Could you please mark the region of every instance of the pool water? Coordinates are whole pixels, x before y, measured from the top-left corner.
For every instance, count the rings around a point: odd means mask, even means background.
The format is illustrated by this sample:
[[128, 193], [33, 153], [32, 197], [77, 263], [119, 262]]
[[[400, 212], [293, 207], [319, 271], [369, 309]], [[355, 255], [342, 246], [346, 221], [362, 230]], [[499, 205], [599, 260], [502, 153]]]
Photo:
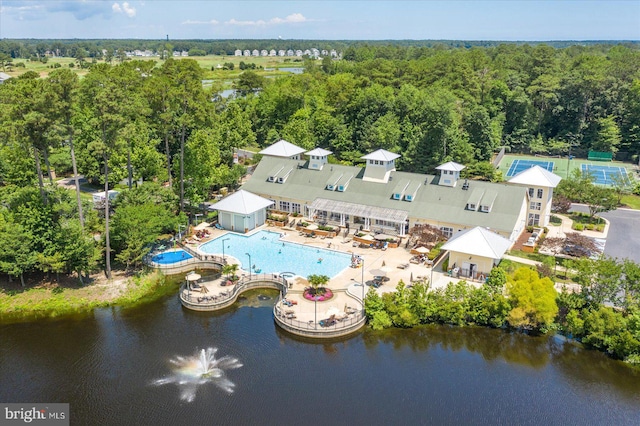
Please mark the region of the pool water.
[[193, 256], [183, 250], [177, 250], [171, 251], [161, 253], [153, 256], [152, 261], [159, 264], [171, 264], [180, 262], [186, 260], [191, 259]]
[[246, 253], [250, 255], [254, 273], [278, 273], [291, 272], [304, 277], [314, 274], [328, 276], [332, 278], [350, 265], [351, 254], [293, 243], [280, 241], [281, 234], [267, 231], [261, 231], [249, 236], [229, 233], [208, 242], [200, 246], [200, 250], [208, 254], [222, 255], [222, 240], [224, 240], [224, 255], [234, 257], [240, 261], [243, 270], [249, 271], [249, 257]]

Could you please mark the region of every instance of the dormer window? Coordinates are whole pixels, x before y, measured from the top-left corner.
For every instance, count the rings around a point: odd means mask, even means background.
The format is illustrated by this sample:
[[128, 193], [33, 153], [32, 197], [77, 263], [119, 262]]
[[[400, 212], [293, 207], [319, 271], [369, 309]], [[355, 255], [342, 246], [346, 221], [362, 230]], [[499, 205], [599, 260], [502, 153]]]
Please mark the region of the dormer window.
[[528, 188], [528, 193], [530, 198], [533, 198], [534, 194], [534, 188]]
[[472, 203], [468, 203], [466, 207], [468, 211], [469, 210], [476, 211], [477, 209], [476, 204]]

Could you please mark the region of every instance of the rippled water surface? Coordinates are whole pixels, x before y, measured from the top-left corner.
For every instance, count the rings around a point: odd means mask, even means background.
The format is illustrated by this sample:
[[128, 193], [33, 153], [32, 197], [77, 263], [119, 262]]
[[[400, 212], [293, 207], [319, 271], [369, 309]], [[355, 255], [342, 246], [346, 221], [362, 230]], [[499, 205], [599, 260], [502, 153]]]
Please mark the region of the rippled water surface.
[[[390, 330], [382, 333], [364, 332], [346, 340], [323, 343], [302, 341], [280, 331], [273, 322], [271, 308], [278, 293], [262, 291], [249, 294], [234, 308], [218, 314], [196, 313], [182, 309], [176, 295], [133, 310], [104, 309], [87, 316], [43, 322], [0, 326], [0, 402], [70, 402], [73, 424], [446, 424], [637, 424], [640, 417], [640, 374], [622, 364], [553, 337], [532, 337], [486, 329], [431, 327], [409, 330]], [[225, 370], [225, 378], [234, 384], [232, 393], [203, 379], [191, 402], [181, 396], [180, 388], [172, 385], [156, 386], [158, 378], [171, 377], [176, 358], [213, 347], [218, 349], [217, 356], [234, 358], [243, 367]]]

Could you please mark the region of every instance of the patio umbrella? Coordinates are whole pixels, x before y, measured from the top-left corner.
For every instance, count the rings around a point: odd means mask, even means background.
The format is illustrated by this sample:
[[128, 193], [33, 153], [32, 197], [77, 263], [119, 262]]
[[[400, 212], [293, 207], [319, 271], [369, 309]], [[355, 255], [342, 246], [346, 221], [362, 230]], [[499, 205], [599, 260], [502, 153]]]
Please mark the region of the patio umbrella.
[[375, 276], [380, 276], [384, 277], [387, 275], [388, 271], [386, 268], [382, 268], [378, 269], [373, 269], [369, 271], [369, 272]]
[[430, 250], [427, 248], [423, 246], [421, 246], [412, 250], [421, 254], [424, 254], [429, 253]]
[[367, 234], [361, 237], [358, 237], [358, 238], [369, 241], [373, 241], [374, 239], [375, 238], [370, 235], [371, 234]]
[[326, 315], [327, 317], [331, 317], [333, 315], [338, 315], [341, 313], [340, 311], [337, 307], [333, 306], [326, 311]]
[[318, 228], [319, 227], [315, 224], [308, 225], [306, 229], [311, 231], [312, 230], [317, 230]]
[[373, 237], [377, 240], [382, 241], [384, 241], [388, 239], [393, 239], [394, 237], [389, 235], [383, 234], [378, 234]]
[[186, 275], [185, 280], [188, 281], [196, 281], [200, 279], [201, 277], [202, 276], [194, 272], [190, 272], [190, 273]]

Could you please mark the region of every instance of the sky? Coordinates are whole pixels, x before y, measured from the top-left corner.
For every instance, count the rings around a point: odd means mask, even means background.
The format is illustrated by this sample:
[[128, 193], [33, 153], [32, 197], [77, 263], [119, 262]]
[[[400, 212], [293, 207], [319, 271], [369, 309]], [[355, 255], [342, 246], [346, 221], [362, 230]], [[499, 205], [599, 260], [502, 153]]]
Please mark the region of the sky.
[[69, 38], [112, 39], [123, 38], [146, 39], [228, 39], [334, 39], [361, 40], [392, 39], [543, 41], [554, 40], [640, 40], [640, 0], [607, 1], [557, 0], [441, 1], [437, 0], [389, 1], [242, 1], [146, 0], [142, 1], [86, 0], [61, 1], [55, 0], [0, 0], [0, 38]]

